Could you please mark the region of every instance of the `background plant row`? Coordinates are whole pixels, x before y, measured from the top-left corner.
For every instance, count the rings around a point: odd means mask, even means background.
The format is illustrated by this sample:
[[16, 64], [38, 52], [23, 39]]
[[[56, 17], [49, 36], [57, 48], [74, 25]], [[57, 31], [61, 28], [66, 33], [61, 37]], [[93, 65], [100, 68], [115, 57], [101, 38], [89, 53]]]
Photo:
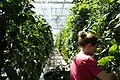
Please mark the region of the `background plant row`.
[[[9, 78], [11, 80], [39, 80], [40, 75], [44, 66], [46, 60], [49, 56], [49, 54], [52, 54], [53, 48], [53, 38], [50, 28], [51, 30], [51, 26], [40, 16], [37, 16], [35, 12], [32, 10], [34, 7], [31, 3], [30, 5], [30, 0], [1, 0], [0, 3], [0, 26], [0, 72], [1, 72], [0, 76], [0, 80], [6, 80], [6, 78]], [[2, 76], [5, 72], [8, 75], [6, 76]]]
[[96, 35], [100, 40], [101, 42], [99, 47], [97, 51], [94, 56], [94, 58], [98, 60], [100, 66], [104, 69], [115, 74], [116, 80], [118, 80], [120, 79], [119, 74], [120, 76], [120, 63], [119, 65], [120, 59], [120, 21], [120, 0], [84, 0], [80, 1], [74, 0], [73, 3], [75, 4], [70, 10], [70, 15], [68, 16], [65, 28], [57, 35], [56, 45], [59, 50], [68, 64], [70, 65], [70, 63], [72, 59], [80, 50], [78, 43], [78, 35], [77, 37], [78, 32], [84, 29], [85, 27], [88, 31], [88, 32], [96, 34]]

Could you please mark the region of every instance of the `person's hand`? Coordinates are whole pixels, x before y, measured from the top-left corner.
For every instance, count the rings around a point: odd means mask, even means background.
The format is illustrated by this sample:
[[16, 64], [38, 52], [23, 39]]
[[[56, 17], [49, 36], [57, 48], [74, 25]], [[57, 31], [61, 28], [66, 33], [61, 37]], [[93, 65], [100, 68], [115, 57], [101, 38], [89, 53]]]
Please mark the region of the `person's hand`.
[[104, 80], [114, 80], [112, 74], [110, 72], [109, 74], [105, 71], [101, 71], [97, 76], [99, 79]]
[[116, 78], [116, 74], [113, 72], [108, 74], [111, 76], [112, 76], [112, 80], [115, 80]]

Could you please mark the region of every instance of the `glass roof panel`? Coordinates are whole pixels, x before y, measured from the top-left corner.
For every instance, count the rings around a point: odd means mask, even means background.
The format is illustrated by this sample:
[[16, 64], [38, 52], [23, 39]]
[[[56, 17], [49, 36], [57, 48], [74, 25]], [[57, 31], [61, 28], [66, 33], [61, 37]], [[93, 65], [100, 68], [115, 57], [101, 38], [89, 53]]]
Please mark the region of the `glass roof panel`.
[[34, 5], [35, 9], [34, 10], [38, 15], [42, 15], [51, 26], [52, 26], [53, 34], [56, 35], [60, 30], [61, 29], [65, 26], [66, 18], [69, 13], [69, 9], [73, 4], [72, 5], [72, 0], [33, 0], [35, 1], [31, 3]]

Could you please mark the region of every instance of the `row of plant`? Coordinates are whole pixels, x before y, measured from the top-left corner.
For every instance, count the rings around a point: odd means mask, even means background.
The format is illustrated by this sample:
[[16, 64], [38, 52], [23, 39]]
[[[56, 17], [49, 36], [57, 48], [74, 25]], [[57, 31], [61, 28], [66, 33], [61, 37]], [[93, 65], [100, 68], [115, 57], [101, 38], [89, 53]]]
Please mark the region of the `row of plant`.
[[59, 50], [63, 56], [66, 61], [70, 64], [70, 62], [75, 55], [75, 54], [79, 52], [80, 50], [78, 43], [78, 35], [77, 37], [78, 32], [86, 28], [88, 32], [95, 34], [99, 38], [101, 42], [99, 47], [94, 57], [98, 60], [99, 64], [101, 67], [109, 72], [113, 72], [115, 74], [116, 80], [118, 80], [120, 79], [119, 74], [120, 76], [120, 63], [119, 65], [120, 59], [120, 0], [75, 0], [73, 1], [74, 5], [70, 10], [70, 15], [68, 16], [65, 28], [57, 35], [56, 45]]
[[[29, 2], [33, 0], [1, 0], [0, 3], [0, 44], [0, 80], [6, 80], [6, 78], [9, 78], [11, 80], [39, 80], [40, 75], [44, 66], [46, 60], [49, 56], [49, 54], [52, 54], [53, 48], [53, 37], [51, 31], [51, 27], [41, 16], [37, 16], [35, 12], [33, 10], [34, 6]], [[6, 76], [5, 74], [6, 72]]]

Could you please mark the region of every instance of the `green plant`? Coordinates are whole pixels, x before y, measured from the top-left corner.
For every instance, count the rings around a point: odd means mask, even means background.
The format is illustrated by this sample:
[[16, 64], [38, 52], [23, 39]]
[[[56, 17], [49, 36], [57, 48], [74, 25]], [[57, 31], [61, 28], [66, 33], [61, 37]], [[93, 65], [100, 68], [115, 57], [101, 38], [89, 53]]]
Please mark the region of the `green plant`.
[[[100, 61], [98, 61], [100, 66], [104, 69], [109, 72], [114, 72], [115, 74], [116, 80], [119, 80], [120, 78], [118, 75], [120, 74], [119, 66], [120, 56], [120, 42], [119, 38], [120, 30], [120, 24], [119, 26], [120, 20], [120, 8], [119, 10], [120, 5], [120, 1], [118, 0], [81, 0], [83, 1], [74, 0], [75, 6], [74, 6], [70, 9], [71, 11], [70, 16], [68, 16], [67, 22], [66, 24], [69, 29], [69, 33], [63, 33], [66, 31], [61, 32], [63, 35], [68, 34], [68, 36], [65, 36], [61, 35], [58, 41], [62, 42], [64, 38], [64, 42], [67, 41], [68, 41], [69, 36], [72, 35], [71, 39], [69, 40], [71, 41], [68, 45], [68, 46], [65, 45], [63, 45], [67, 43], [61, 44], [58, 46], [66, 48], [60, 52], [63, 54], [67, 54], [68, 60], [72, 60], [73, 59], [69, 57], [74, 57], [75, 53], [79, 51], [78, 46], [79, 48], [77, 37], [77, 33], [85, 28], [87, 28], [88, 32], [95, 34], [99, 38], [101, 42], [97, 51], [94, 55], [94, 58]], [[73, 46], [72, 51], [69, 46], [71, 46], [71, 45]], [[70, 51], [65, 51], [65, 49], [67, 49]], [[65, 28], [64, 31], [66, 28], [65, 26]], [[71, 55], [72, 54], [74, 55]]]
[[[37, 16], [33, 10], [31, 9], [35, 7], [31, 4], [30, 4], [29, 0], [2, 0], [0, 3], [0, 7], [1, 11], [0, 20], [2, 19], [2, 22], [4, 19], [4, 24], [2, 24], [2, 26], [0, 30], [1, 41], [0, 46], [0, 61], [1, 59], [0, 66], [1, 64], [0, 69], [2, 73], [1, 75], [0, 78], [3, 80], [4, 76], [2, 76], [2, 74], [6, 73], [8, 78], [11, 80], [38, 80], [42, 71], [43, 68], [46, 60], [49, 56], [49, 54], [52, 54], [53, 48], [53, 39], [52, 34], [50, 29], [51, 27], [41, 16]], [[1, 48], [2, 46], [3, 48], [3, 49]], [[1, 31], [4, 30], [3, 32]], [[4, 45], [3, 43], [4, 41]], [[3, 47], [4, 46], [6, 47]]]

